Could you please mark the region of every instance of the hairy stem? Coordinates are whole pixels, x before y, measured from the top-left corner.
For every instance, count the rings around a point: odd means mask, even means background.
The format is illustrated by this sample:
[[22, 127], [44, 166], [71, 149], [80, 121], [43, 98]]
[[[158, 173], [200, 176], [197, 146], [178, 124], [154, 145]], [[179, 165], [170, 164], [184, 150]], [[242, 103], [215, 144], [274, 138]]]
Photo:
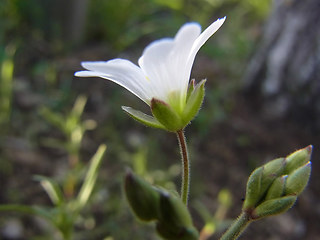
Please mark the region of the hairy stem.
[[248, 213], [244, 212], [243, 212], [233, 223], [223, 235], [220, 239], [221, 240], [234, 240], [238, 238], [245, 229], [246, 229], [250, 222]]
[[190, 167], [190, 162], [189, 162], [187, 146], [185, 137], [183, 128], [182, 130], [177, 131], [177, 135], [179, 143], [180, 151], [182, 159], [182, 170], [183, 168], [182, 177], [181, 196], [181, 198], [184, 204], [187, 205], [188, 201], [189, 189], [190, 179], [190, 175], [189, 171]]

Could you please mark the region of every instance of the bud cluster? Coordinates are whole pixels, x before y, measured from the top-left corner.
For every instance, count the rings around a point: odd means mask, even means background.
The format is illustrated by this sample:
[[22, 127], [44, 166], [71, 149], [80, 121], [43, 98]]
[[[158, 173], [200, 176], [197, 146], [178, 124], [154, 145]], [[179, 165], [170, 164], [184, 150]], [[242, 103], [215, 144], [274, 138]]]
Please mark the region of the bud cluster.
[[305, 188], [309, 180], [311, 172], [311, 164], [310, 159], [312, 151], [312, 147], [311, 145], [303, 149], [297, 151], [284, 158], [280, 158], [273, 160], [262, 166], [254, 170], [250, 176], [247, 183], [246, 196], [243, 206], [243, 211], [247, 213], [250, 217], [250, 219], [255, 220], [265, 217], [282, 213], [286, 211], [293, 206], [297, 198]]
[[169, 240], [174, 240], [178, 239], [185, 240], [198, 240], [198, 232], [193, 225], [191, 217], [188, 210], [179, 197], [174, 194], [159, 188], [153, 186], [144, 180], [130, 172], [128, 172], [125, 179], [124, 189], [130, 206], [135, 214], [140, 220], [148, 222], [152, 221], [156, 222], [156, 228], [159, 235], [163, 238]]

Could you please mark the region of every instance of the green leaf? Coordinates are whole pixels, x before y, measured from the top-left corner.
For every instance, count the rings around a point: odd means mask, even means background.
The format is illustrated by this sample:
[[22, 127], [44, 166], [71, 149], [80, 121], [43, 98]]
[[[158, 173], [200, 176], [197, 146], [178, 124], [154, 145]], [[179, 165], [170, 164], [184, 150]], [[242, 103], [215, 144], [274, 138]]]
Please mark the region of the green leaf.
[[34, 178], [35, 180], [40, 181], [41, 186], [42, 186], [50, 198], [53, 204], [57, 206], [60, 206], [65, 201], [63, 195], [63, 194], [57, 182], [56, 183], [53, 179], [43, 176], [38, 175], [34, 176]]
[[205, 93], [205, 89], [204, 87], [206, 80], [202, 80], [199, 84], [196, 85], [194, 89], [191, 93], [189, 97], [186, 99], [188, 99], [182, 115], [183, 115], [183, 121], [186, 126], [197, 114], [201, 107], [204, 97]]
[[160, 100], [153, 98], [151, 101], [151, 109], [152, 113], [157, 120], [169, 131], [175, 132], [184, 128], [185, 126], [182, 122], [181, 118], [180, 117], [175, 110], [166, 103]]
[[85, 177], [85, 179], [82, 185], [78, 195], [77, 198], [77, 206], [78, 210], [82, 209], [85, 205], [90, 197], [92, 192], [95, 185], [98, 174], [98, 171], [102, 161], [105, 152], [107, 147], [103, 144], [101, 144], [98, 149], [94, 156], [92, 158], [90, 162], [89, 168]]
[[[83, 95], [79, 95], [81, 96], [78, 96], [75, 102], [71, 111], [67, 117], [67, 118], [64, 125], [65, 125], [65, 130], [68, 135], [73, 133], [75, 130], [81, 126], [80, 121], [81, 123], [81, 115], [82, 115], [87, 101], [87, 97]], [[82, 129], [81, 132], [83, 131]]]
[[131, 117], [137, 121], [149, 127], [164, 129], [166, 129], [160, 122], [153, 117], [142, 112], [126, 106], [122, 106], [122, 109]]
[[79, 95], [81, 96], [78, 96], [71, 111], [70, 117], [71, 116], [72, 116], [76, 118], [76, 119], [80, 119], [87, 101], [87, 97], [83, 95]]
[[51, 124], [59, 129], [65, 133], [66, 133], [65, 126], [66, 121], [62, 115], [58, 113], [52, 112], [49, 108], [45, 107], [41, 107], [41, 108], [39, 111], [40, 114]]
[[41, 207], [35, 206], [31, 206], [15, 204], [3, 204], [5, 205], [0, 205], [0, 212], [16, 212], [26, 214], [34, 215], [42, 217], [52, 222], [53, 220], [51, 212], [52, 211]]

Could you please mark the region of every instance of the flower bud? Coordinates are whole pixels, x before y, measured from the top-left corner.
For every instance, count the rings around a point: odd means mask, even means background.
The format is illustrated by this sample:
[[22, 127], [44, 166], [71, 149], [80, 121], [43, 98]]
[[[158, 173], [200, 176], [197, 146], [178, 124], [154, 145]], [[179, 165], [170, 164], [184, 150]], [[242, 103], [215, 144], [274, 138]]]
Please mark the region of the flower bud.
[[308, 163], [295, 170], [289, 174], [286, 183], [285, 190], [285, 194], [288, 195], [298, 195], [304, 190], [308, 183], [311, 172], [311, 162], [308, 162]]
[[298, 150], [295, 152], [286, 157], [286, 165], [284, 170], [284, 174], [288, 174], [298, 168], [308, 163], [311, 157], [312, 151], [312, 145], [310, 145], [305, 148]]
[[250, 218], [254, 220], [273, 215], [283, 213], [293, 206], [298, 196], [305, 188], [308, 182], [311, 172], [311, 164], [310, 160], [312, 149], [311, 145], [303, 149], [297, 151], [285, 158], [279, 158], [271, 161], [253, 171], [248, 180], [247, 187], [246, 198], [243, 207], [243, 211], [249, 214]]
[[288, 197], [284, 197], [268, 200], [262, 203], [257, 207], [255, 209], [252, 214], [252, 219], [256, 220], [261, 218], [270, 216], [283, 213], [287, 211], [288, 209], [292, 207], [295, 202], [297, 198], [296, 196], [286, 196]]
[[158, 219], [159, 213], [160, 195], [160, 191], [154, 187], [144, 180], [135, 175], [131, 172], [128, 172], [125, 178], [125, 183], [124, 188], [128, 202], [136, 216], [141, 220], [146, 221], [150, 221]]

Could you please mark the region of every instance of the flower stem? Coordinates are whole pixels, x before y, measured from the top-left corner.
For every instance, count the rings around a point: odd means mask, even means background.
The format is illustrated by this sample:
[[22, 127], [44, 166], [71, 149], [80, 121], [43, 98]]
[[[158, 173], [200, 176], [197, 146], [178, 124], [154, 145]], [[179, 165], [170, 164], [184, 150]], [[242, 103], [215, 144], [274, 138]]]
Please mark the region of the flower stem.
[[248, 226], [250, 222], [248, 213], [244, 212], [233, 222], [233, 223], [223, 235], [220, 239], [221, 240], [234, 240], [238, 238], [241, 234]]
[[182, 166], [183, 170], [182, 175], [181, 197], [182, 200], [185, 205], [187, 205], [188, 201], [189, 189], [190, 179], [190, 175], [189, 171], [190, 167], [190, 162], [189, 162], [187, 146], [185, 137], [183, 128], [182, 130], [177, 131], [177, 135], [179, 143], [180, 151], [182, 158]]

